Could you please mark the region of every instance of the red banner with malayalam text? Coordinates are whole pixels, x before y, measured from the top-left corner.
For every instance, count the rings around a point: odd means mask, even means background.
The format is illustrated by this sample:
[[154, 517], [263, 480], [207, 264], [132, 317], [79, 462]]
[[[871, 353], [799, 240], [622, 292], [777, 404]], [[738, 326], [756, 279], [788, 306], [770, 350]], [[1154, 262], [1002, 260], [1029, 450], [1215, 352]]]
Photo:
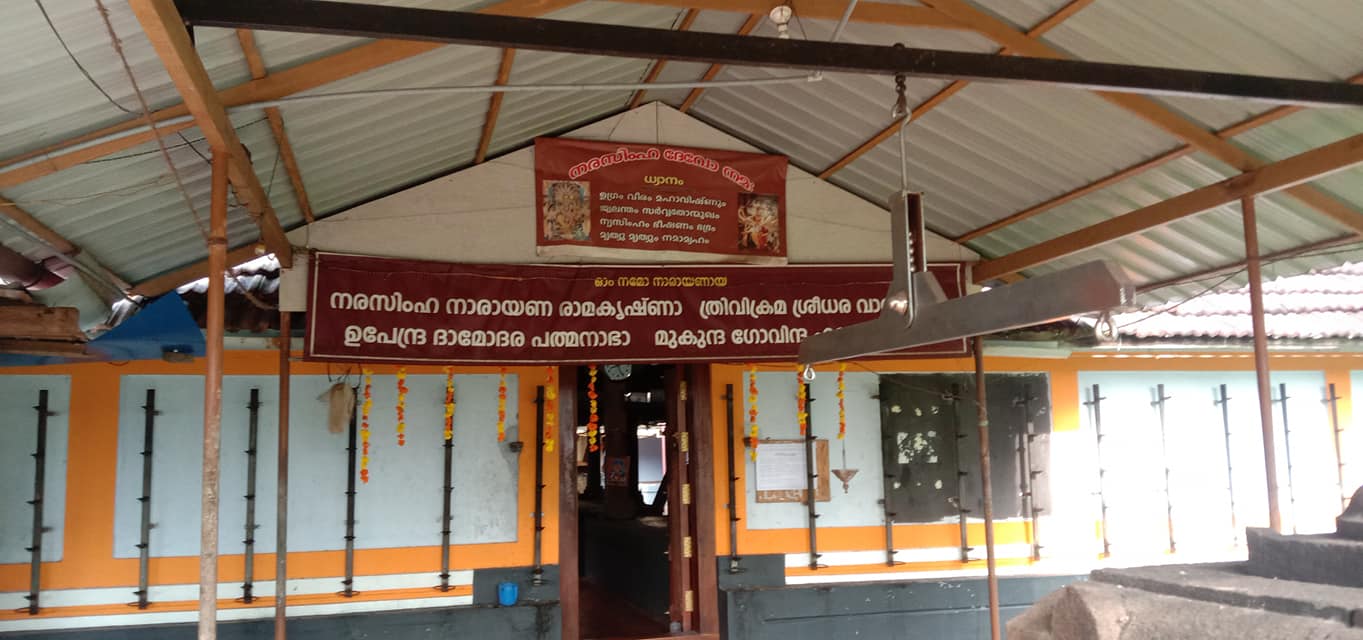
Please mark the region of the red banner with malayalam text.
[[667, 258], [763, 264], [784, 264], [787, 253], [785, 188], [788, 160], [782, 156], [660, 145], [616, 143], [541, 137], [535, 141], [536, 248], [539, 255], [566, 255], [607, 258], [665, 254]]
[[[796, 359], [800, 342], [810, 334], [876, 318], [892, 276], [889, 265], [695, 266], [466, 265], [315, 252], [310, 272], [305, 357], [314, 360], [468, 364], [587, 363], [737, 362]], [[929, 265], [950, 298], [963, 292], [963, 266], [953, 263]], [[966, 354], [964, 339], [910, 350], [901, 355], [944, 357]]]

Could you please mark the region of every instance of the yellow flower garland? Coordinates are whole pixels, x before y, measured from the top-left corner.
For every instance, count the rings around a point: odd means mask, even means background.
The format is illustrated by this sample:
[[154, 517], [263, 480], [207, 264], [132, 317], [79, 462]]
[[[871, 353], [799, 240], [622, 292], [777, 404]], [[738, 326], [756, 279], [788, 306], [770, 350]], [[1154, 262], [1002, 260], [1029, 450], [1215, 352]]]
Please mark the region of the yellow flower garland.
[[452, 367], [447, 367], [443, 368], [446, 376], [445, 385], [444, 424], [444, 440], [448, 441], [452, 440], [453, 428], [453, 417], [455, 409], [453, 371]]
[[372, 407], [371, 389], [372, 385], [372, 371], [367, 368], [362, 368], [364, 384], [361, 414], [361, 427], [360, 432], [362, 440], [362, 452], [360, 470], [361, 482], [367, 484], [369, 480], [369, 473], [368, 468], [370, 444], [369, 440], [370, 434], [369, 418]]
[[545, 389], [544, 426], [544, 452], [554, 452], [557, 410], [556, 402], [557, 398], [556, 366], [546, 366]]
[[759, 436], [758, 415], [758, 389], [756, 379], [757, 365], [750, 365], [748, 375], [749, 424], [750, 440], [750, 458], [756, 462]]

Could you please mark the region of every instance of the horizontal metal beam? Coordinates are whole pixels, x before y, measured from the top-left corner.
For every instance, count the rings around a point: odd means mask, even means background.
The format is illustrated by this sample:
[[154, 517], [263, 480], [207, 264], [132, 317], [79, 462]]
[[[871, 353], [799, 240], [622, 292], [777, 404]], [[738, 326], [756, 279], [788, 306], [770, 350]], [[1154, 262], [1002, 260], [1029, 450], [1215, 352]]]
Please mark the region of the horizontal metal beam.
[[753, 37], [526, 18], [328, 1], [260, 0], [244, 3], [209, 0], [179, 0], [180, 13], [191, 23], [204, 26], [299, 32], [357, 37], [406, 39], [457, 44], [708, 63], [883, 75], [902, 73], [917, 77], [1036, 83], [1127, 93], [1239, 98], [1290, 104], [1363, 106], [1363, 86], [1341, 83], [1103, 63], [802, 40]]
[[1135, 294], [1134, 286], [1121, 269], [1106, 261], [1094, 261], [1068, 269], [962, 297], [918, 306], [913, 324], [906, 327], [904, 319], [887, 313], [874, 320], [810, 336], [800, 346], [799, 361], [806, 365], [896, 351], [968, 337], [993, 333], [1045, 323], [1076, 315], [1108, 310], [1133, 304]]

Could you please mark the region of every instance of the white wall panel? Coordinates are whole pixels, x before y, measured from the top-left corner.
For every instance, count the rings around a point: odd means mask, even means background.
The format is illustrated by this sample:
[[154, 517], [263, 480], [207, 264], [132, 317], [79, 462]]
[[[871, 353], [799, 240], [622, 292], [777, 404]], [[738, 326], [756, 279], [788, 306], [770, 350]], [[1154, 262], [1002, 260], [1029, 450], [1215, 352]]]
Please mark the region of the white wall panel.
[[54, 414], [48, 417], [44, 483], [43, 525], [49, 529], [42, 537], [41, 559], [48, 562], [61, 560], [63, 550], [70, 377], [65, 375], [39, 375], [35, 376], [5, 376], [0, 388], [0, 485], [6, 489], [0, 493], [0, 512], [6, 515], [0, 519], [0, 563], [28, 563], [32, 557], [27, 549], [32, 543], [33, 510], [28, 503], [33, 497], [35, 462], [33, 456], [37, 442], [37, 405], [40, 390], [49, 390], [48, 410]]

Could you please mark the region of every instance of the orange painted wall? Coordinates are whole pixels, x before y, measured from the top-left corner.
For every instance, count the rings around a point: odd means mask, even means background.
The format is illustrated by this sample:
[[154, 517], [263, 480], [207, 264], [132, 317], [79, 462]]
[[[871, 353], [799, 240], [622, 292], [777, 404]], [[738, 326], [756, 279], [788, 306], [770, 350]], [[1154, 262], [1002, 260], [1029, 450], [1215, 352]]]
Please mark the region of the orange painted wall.
[[[101, 363], [5, 369], [3, 374], [66, 374], [71, 376], [66, 507], [62, 561], [43, 563], [41, 581], [43, 590], [135, 586], [138, 574], [138, 560], [113, 558], [114, 501], [120, 376], [136, 374], [191, 375], [204, 373], [202, 360], [182, 365], [149, 360], [119, 364]], [[450, 560], [454, 570], [531, 565], [533, 554], [533, 509], [535, 420], [535, 387], [546, 380], [544, 367], [510, 367], [506, 372], [519, 375], [519, 434], [507, 434], [529, 444], [518, 470], [517, 541], [508, 543], [453, 545]], [[439, 546], [381, 549], [363, 549], [355, 551], [355, 575], [439, 572]], [[558, 547], [557, 506], [558, 476], [556, 455], [545, 455], [545, 526], [542, 555], [546, 564], [556, 564]], [[343, 575], [343, 551], [290, 552], [288, 560], [290, 578], [313, 578]], [[198, 581], [198, 557], [152, 557], [149, 564], [149, 582], [153, 585], [192, 584]], [[278, 375], [278, 353], [266, 350], [227, 351], [224, 367], [226, 375]], [[28, 564], [0, 564], [0, 591], [28, 591], [29, 568]], [[219, 564], [221, 582], [241, 581], [244, 572], [243, 555], [223, 555]], [[275, 554], [255, 554], [254, 571], [256, 581], [272, 581], [275, 574]], [[337, 374], [344, 367], [296, 361], [292, 365], [293, 375]], [[498, 373], [497, 367], [455, 367], [454, 374]], [[410, 374], [443, 374], [441, 367], [407, 367]], [[393, 374], [397, 366], [371, 366], [376, 374]], [[274, 507], [270, 499], [263, 508]]]

